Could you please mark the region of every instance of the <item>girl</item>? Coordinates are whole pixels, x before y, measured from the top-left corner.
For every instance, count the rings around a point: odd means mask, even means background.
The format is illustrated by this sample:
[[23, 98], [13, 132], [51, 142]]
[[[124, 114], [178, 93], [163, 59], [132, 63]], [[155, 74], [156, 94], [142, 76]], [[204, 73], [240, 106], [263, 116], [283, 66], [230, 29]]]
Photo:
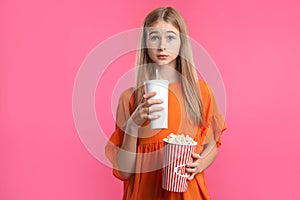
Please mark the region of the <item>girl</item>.
[[[219, 111], [211, 89], [204, 81], [198, 80], [195, 68], [194, 69], [190, 44], [187, 35], [187, 28], [181, 15], [172, 7], [154, 9], [145, 19], [141, 33], [136, 65], [136, 80], [135, 87], [124, 91], [120, 97], [117, 111], [116, 128], [106, 147], [106, 155], [113, 165], [113, 174], [124, 182], [124, 190], [123, 199], [143, 200], [147, 199], [151, 200], [182, 199], [205, 200], [210, 199], [204, 176], [204, 170], [212, 164], [217, 155], [217, 148], [220, 144], [220, 135], [226, 129], [223, 118]], [[195, 153], [192, 154], [193, 162], [186, 165], [186, 171], [190, 174], [187, 192], [181, 193], [172, 192], [162, 189], [162, 159], [163, 139], [172, 132], [176, 134], [183, 133], [192, 137], [198, 143]], [[145, 80], [155, 79], [155, 69], [159, 70], [159, 79], [169, 80], [169, 94], [168, 129], [150, 130], [149, 121], [161, 117], [154, 112], [164, 109], [160, 105], [163, 101], [155, 98], [156, 92], [146, 94], [143, 85]]]

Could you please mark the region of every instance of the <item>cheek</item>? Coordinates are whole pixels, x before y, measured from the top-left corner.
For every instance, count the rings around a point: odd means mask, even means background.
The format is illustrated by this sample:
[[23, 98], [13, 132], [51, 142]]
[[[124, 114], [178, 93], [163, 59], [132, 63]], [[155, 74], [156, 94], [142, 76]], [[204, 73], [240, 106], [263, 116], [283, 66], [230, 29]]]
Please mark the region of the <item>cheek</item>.
[[178, 43], [176, 43], [171, 46], [170, 45], [170, 49], [169, 47], [171, 53], [174, 54], [179, 54], [181, 44], [180, 43], [179, 41]]
[[148, 48], [147, 51], [149, 57], [153, 60], [153, 58], [155, 54], [155, 50], [151, 48]]

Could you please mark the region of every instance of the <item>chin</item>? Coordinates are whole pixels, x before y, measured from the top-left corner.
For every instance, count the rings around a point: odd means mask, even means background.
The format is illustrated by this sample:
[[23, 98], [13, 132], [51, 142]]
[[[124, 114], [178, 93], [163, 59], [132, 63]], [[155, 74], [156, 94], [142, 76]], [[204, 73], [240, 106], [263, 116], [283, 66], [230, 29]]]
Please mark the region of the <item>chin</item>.
[[160, 66], [168, 65], [171, 63], [168, 61], [159, 61], [159, 60], [155, 62], [156, 64]]

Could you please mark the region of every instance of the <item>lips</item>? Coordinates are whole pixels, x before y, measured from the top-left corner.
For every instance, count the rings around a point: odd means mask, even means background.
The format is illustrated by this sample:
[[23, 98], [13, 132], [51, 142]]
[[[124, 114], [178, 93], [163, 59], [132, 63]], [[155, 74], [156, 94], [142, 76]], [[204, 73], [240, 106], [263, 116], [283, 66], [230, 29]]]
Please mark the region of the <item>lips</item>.
[[167, 55], [162, 55], [164, 54], [156, 56], [160, 59], [165, 59], [169, 56]]

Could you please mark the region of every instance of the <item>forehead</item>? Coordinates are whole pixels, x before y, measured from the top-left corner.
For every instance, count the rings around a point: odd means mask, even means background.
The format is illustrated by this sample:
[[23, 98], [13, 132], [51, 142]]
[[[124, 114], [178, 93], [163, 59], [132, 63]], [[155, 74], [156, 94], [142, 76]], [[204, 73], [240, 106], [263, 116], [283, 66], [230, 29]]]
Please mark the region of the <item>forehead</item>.
[[175, 26], [170, 23], [163, 21], [158, 21], [154, 22], [151, 26], [147, 28], [147, 31], [148, 33], [154, 31], [162, 32], [166, 32], [170, 31], [172, 32], [179, 33], [179, 30]]

